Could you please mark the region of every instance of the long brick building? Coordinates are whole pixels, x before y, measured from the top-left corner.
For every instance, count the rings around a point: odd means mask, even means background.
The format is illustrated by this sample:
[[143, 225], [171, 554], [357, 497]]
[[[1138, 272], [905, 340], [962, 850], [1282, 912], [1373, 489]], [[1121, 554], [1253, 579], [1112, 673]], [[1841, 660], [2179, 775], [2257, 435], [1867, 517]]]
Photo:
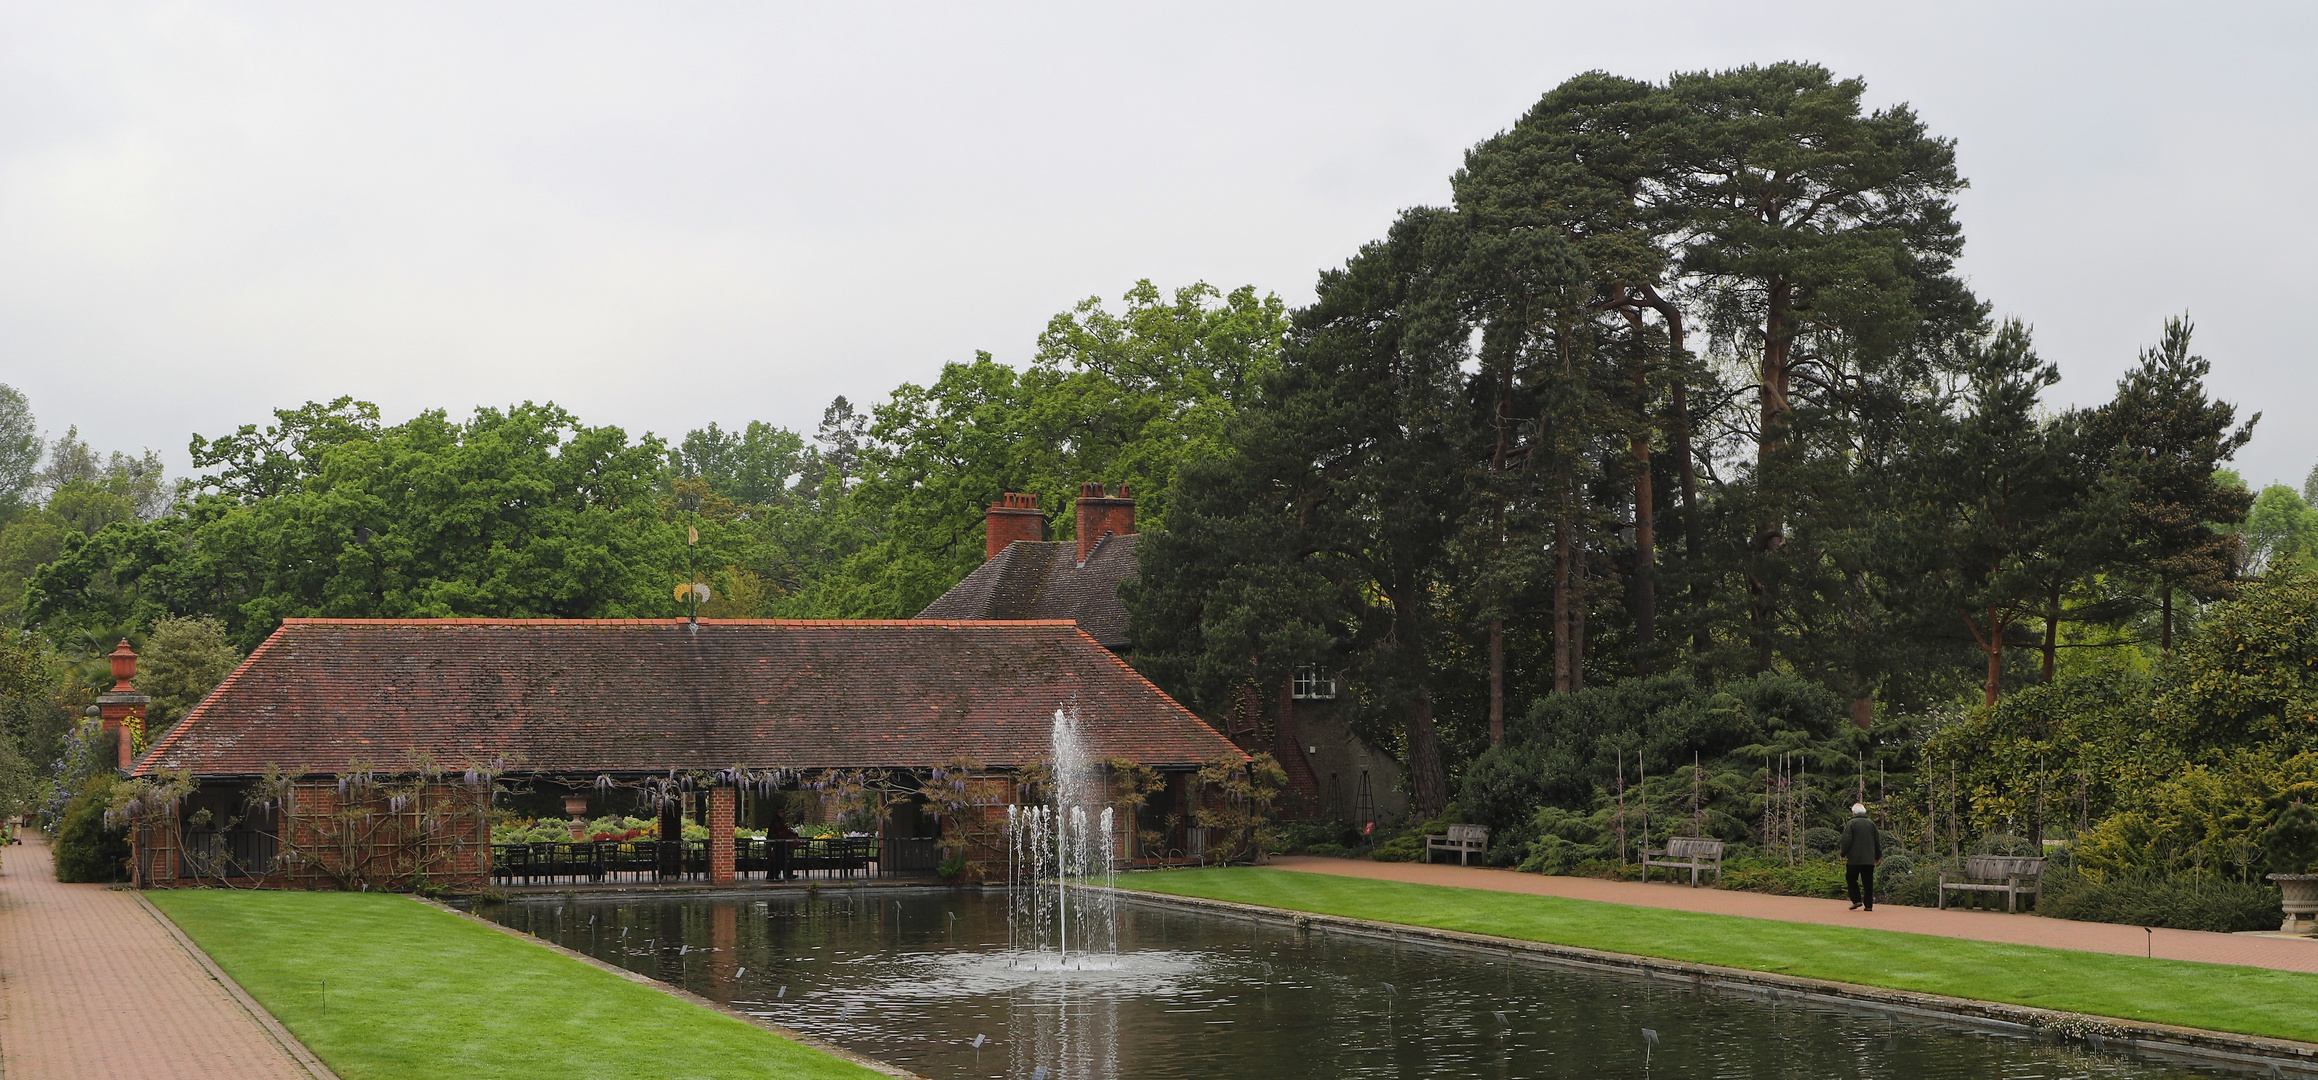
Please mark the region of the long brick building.
[[[512, 785], [585, 803], [609, 793], [656, 794], [667, 807], [679, 789], [707, 818], [710, 881], [732, 880], [734, 826], [752, 799], [814, 783], [825, 789], [869, 777], [907, 788], [937, 774], [970, 774], [984, 818], [1010, 800], [1015, 772], [1050, 758], [1054, 713], [1072, 709], [1095, 758], [1132, 761], [1157, 772], [1165, 784], [1145, 809], [1153, 821], [1188, 818], [1189, 772], [1242, 751], [1070, 621], [444, 620], [289, 619], [191, 713], [128, 767], [134, 777], [189, 776], [195, 786], [171, 807], [151, 808], [136, 835], [135, 873], [140, 883], [165, 885], [232, 870], [322, 885], [360, 873], [473, 885], [488, 877], [490, 801]], [[985, 820], [957, 820], [938, 823], [945, 839], [995, 857]]]

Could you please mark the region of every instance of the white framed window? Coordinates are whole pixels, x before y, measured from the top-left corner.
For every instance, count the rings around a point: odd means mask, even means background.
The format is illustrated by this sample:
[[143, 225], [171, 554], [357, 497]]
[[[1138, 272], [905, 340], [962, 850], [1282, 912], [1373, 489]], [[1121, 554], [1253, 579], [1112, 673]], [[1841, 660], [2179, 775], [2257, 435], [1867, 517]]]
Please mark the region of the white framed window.
[[1323, 672], [1318, 665], [1300, 665], [1295, 671], [1292, 682], [1292, 696], [1297, 699], [1334, 699], [1337, 695], [1336, 677], [1331, 673]]

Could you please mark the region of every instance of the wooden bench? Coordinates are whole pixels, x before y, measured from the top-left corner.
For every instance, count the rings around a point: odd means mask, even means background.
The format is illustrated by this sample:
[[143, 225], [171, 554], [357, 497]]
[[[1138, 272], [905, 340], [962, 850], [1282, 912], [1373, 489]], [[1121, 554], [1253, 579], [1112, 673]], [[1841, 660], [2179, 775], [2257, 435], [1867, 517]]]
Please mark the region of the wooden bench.
[[2004, 893], [2007, 897], [2007, 912], [2018, 912], [2017, 899], [2023, 893], [2033, 897], [2040, 893], [2041, 875], [2047, 860], [2036, 857], [1972, 856], [1967, 858], [1962, 880], [1951, 882], [1949, 872], [1940, 873], [1938, 906], [1944, 910], [1946, 894], [1950, 891]]
[[1670, 837], [1665, 849], [1644, 849], [1642, 853], [1643, 880], [1647, 882], [1650, 867], [1656, 866], [1691, 870], [1691, 886], [1697, 887], [1701, 870], [1712, 869], [1718, 886], [1721, 880], [1724, 841], [1705, 838]]
[[1429, 834], [1425, 836], [1425, 861], [1430, 864], [1434, 850], [1454, 852], [1458, 855], [1460, 865], [1469, 865], [1469, 855], [1477, 853], [1486, 854], [1489, 831], [1485, 826], [1454, 824], [1449, 826], [1446, 835]]

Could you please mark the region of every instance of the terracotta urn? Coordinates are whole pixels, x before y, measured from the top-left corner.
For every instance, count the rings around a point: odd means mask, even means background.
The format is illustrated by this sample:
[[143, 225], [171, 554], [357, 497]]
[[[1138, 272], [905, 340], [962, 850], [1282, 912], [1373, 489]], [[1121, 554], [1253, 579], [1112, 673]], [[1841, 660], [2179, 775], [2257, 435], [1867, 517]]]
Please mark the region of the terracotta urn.
[[2269, 874], [2268, 879], [2278, 884], [2282, 892], [2284, 920], [2280, 929], [2285, 932], [2307, 932], [2318, 926], [2318, 874]]

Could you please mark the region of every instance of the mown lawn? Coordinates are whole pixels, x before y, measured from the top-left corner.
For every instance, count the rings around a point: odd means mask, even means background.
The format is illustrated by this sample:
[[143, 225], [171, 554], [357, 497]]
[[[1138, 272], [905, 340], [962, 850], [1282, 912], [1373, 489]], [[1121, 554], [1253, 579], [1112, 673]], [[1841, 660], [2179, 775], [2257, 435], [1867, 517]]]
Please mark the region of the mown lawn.
[[1823, 926], [1635, 907], [1599, 902], [1252, 868], [1137, 873], [1119, 878], [1123, 889], [1236, 902], [1874, 986], [2254, 1035], [2318, 1041], [2318, 975], [1970, 941], [1878, 930]]
[[344, 1080], [435, 1080], [439, 1078], [807, 1078], [872, 1078], [879, 1074], [484, 926], [394, 895], [176, 889], [148, 894], [197, 944]]

